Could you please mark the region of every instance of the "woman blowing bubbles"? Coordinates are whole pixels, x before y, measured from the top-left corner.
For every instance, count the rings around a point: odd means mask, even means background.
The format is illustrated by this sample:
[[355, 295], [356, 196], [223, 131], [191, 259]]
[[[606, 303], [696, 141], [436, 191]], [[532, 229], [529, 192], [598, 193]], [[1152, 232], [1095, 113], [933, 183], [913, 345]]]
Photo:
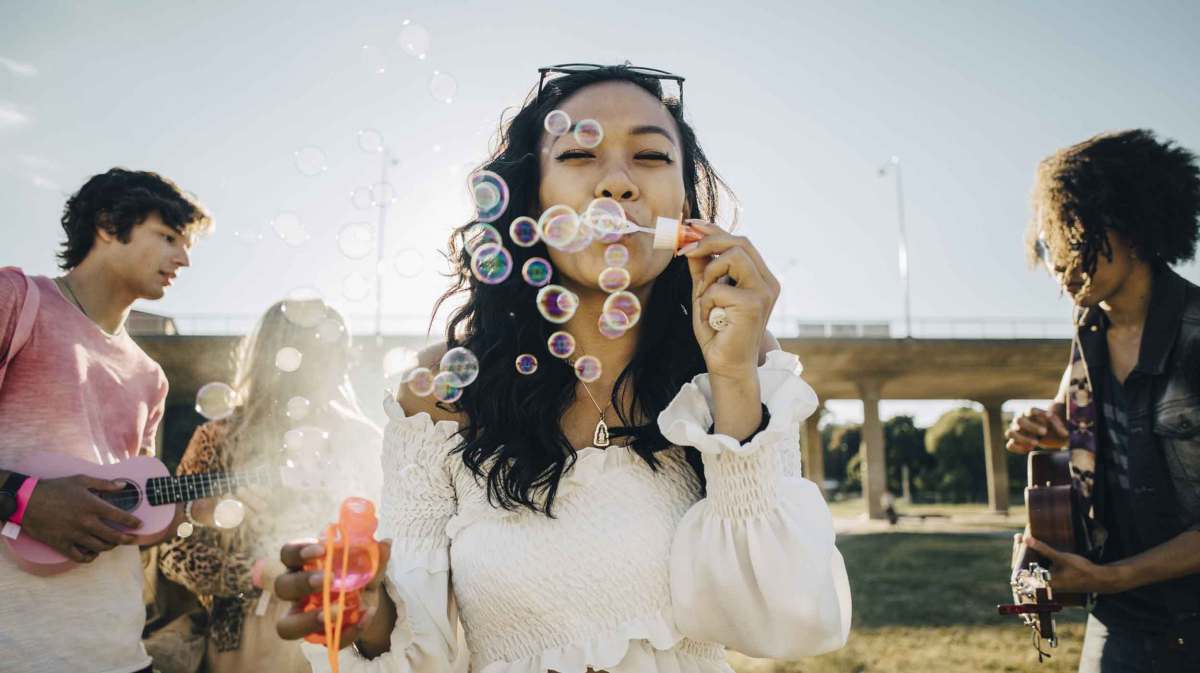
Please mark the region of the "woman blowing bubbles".
[[[662, 96], [662, 75], [623, 66], [578, 68], [547, 82], [506, 127], [499, 152], [485, 167], [507, 182], [507, 208], [491, 233], [469, 225], [456, 233], [451, 252], [464, 271], [454, 292], [466, 292], [467, 303], [451, 316], [447, 345], [422, 353], [422, 366], [460, 374], [463, 361], [479, 360], [461, 392], [440, 384], [431, 398], [421, 371], [386, 405], [390, 420], [384, 439], [384, 485], [379, 538], [391, 538], [390, 554], [363, 600], [372, 607], [362, 622], [344, 632], [340, 666], [345, 671], [449, 671], [465, 669], [487, 673], [684, 672], [727, 671], [725, 645], [753, 656], [791, 658], [831, 651], [844, 645], [850, 625], [850, 593], [829, 512], [816, 487], [800, 477], [798, 426], [818, 405], [795, 357], [781, 351], [764, 327], [780, 287], [752, 243], [701, 220], [688, 221], [705, 238], [679, 254], [655, 248], [648, 234], [578, 236], [572, 214], [611, 209], [611, 198], [631, 223], [650, 228], [658, 217], [714, 217], [722, 185], [683, 118], [681, 100]], [[321, 546], [285, 546], [281, 559], [293, 570], [277, 579], [277, 595], [295, 601], [320, 589], [320, 574], [298, 570]], [[320, 611], [292, 614], [278, 623], [286, 639], [323, 631]], [[566, 214], [527, 228], [513, 219], [544, 216], [551, 206]], [[324, 648], [304, 646], [315, 670], [328, 670]], [[712, 308], [722, 307], [729, 323], [717, 332], [708, 322]], [[548, 280], [525, 264], [542, 257], [553, 270]], [[480, 263], [480, 246], [492, 244], [503, 251]], [[501, 282], [506, 267], [526, 271]]]

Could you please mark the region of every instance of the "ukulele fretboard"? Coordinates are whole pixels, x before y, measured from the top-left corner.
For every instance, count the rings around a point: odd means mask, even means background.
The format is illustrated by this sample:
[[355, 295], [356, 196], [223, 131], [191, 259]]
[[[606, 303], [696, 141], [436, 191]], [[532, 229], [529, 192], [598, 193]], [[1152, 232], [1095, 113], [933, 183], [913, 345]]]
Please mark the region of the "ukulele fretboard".
[[239, 473], [213, 472], [172, 477], [156, 477], [146, 481], [146, 493], [149, 504], [157, 506], [219, 496], [245, 486], [271, 486], [276, 482], [274, 470], [265, 466], [251, 471]]

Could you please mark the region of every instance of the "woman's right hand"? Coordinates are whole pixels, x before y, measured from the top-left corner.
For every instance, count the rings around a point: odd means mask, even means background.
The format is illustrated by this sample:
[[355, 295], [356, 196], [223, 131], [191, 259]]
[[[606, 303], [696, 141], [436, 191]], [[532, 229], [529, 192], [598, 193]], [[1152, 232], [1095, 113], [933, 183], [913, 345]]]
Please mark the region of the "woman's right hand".
[[1006, 433], [1006, 447], [1008, 451], [1020, 454], [1026, 454], [1038, 448], [1061, 449], [1066, 445], [1068, 438], [1068, 431], [1065, 420], [1063, 405], [1055, 404], [1051, 410], [1032, 408], [1019, 415], [1015, 416]]
[[[281, 550], [280, 558], [288, 571], [275, 579], [274, 592], [277, 598], [293, 602], [290, 612], [278, 621], [276, 626], [279, 636], [288, 640], [297, 640], [311, 633], [324, 634], [323, 610], [301, 611], [303, 599], [322, 590], [323, 572], [303, 570], [304, 564], [325, 555], [324, 545], [312, 540], [286, 544]], [[379, 568], [372, 580], [361, 590], [362, 603], [367, 609], [359, 624], [343, 627], [340, 647], [344, 648], [357, 641], [361, 652], [373, 657], [387, 651], [396, 619], [396, 608], [382, 586], [390, 553], [390, 541], [379, 542], [380, 550]]]

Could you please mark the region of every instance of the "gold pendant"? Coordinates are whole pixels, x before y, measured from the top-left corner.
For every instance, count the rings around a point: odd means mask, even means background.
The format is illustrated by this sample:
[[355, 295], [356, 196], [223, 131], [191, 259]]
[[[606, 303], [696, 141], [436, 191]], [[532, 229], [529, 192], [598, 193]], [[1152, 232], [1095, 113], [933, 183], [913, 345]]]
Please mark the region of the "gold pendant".
[[594, 434], [593, 441], [594, 446], [601, 448], [609, 447], [610, 443], [608, 428], [603, 418], [601, 418], [597, 424]]

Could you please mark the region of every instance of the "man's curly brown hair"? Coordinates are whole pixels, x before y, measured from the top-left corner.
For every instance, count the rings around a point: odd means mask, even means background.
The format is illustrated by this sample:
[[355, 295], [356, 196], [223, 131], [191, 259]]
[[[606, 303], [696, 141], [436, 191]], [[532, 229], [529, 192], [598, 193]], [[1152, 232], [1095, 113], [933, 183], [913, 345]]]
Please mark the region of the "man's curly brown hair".
[[1055, 258], [1051, 266], [1093, 275], [1100, 253], [1112, 260], [1106, 232], [1114, 231], [1130, 244], [1138, 257], [1156, 266], [1185, 262], [1194, 258], [1200, 230], [1200, 172], [1195, 154], [1169, 140], [1159, 141], [1151, 130], [1135, 129], [1101, 134], [1056, 152], [1039, 163], [1032, 197], [1034, 213], [1026, 235], [1027, 255], [1034, 264], [1052, 249]]
[[147, 171], [133, 171], [117, 167], [90, 178], [65, 204], [61, 222], [66, 238], [58, 255], [61, 269], [68, 270], [79, 265], [93, 248], [97, 228], [102, 228], [127, 244], [133, 228], [156, 212], [164, 223], [181, 234], [195, 235], [208, 233], [212, 228], [212, 218], [194, 197], [184, 192], [172, 181], [156, 173]]

